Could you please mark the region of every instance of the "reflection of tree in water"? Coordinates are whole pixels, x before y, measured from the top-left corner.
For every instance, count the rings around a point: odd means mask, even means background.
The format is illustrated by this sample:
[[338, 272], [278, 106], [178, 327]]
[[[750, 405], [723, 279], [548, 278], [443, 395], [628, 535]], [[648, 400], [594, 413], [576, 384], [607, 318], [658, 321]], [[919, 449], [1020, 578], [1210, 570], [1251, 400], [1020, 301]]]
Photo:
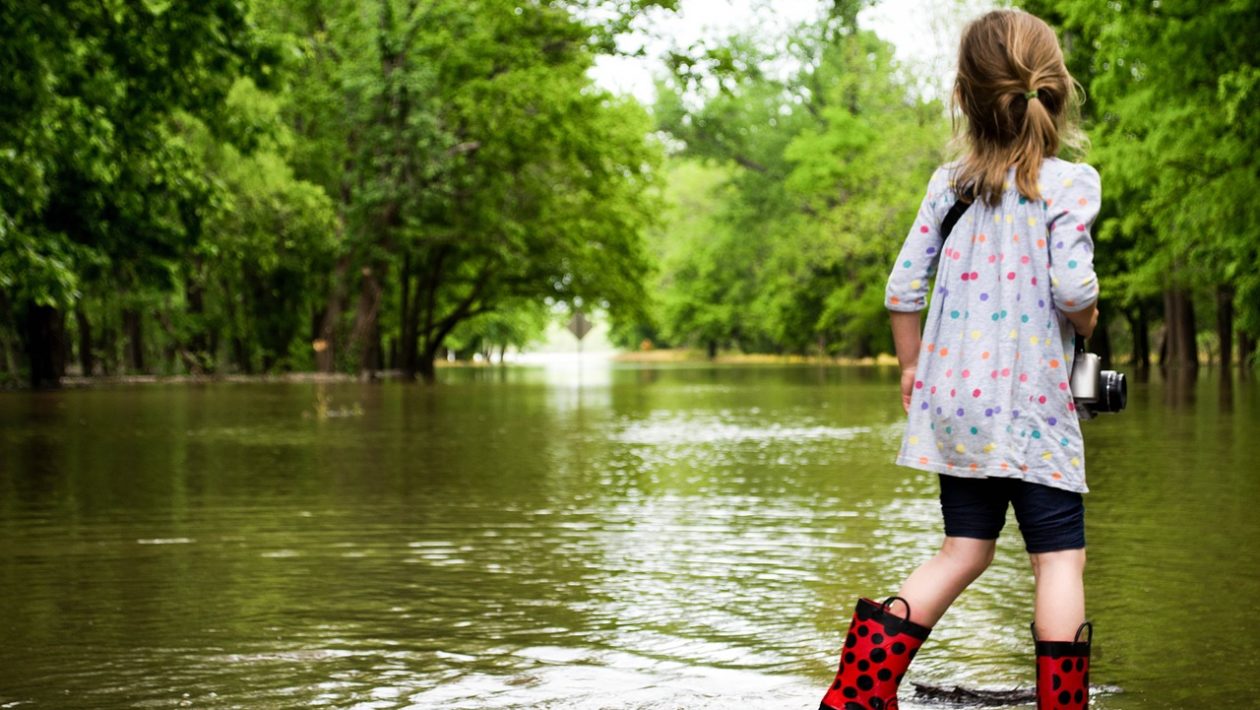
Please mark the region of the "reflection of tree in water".
[[1195, 403], [1195, 394], [1194, 389], [1197, 377], [1197, 369], [1180, 367], [1168, 367], [1164, 369], [1165, 377], [1165, 404], [1173, 408], [1189, 407]]

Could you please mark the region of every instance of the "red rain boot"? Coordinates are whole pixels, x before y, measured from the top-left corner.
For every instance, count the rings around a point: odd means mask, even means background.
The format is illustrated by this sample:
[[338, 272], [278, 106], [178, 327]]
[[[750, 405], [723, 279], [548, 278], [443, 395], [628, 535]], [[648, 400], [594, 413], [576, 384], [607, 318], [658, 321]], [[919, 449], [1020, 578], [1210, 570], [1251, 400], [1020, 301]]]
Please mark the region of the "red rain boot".
[[[1085, 710], [1089, 704], [1089, 659], [1092, 640], [1092, 624], [1087, 621], [1079, 626], [1073, 641], [1038, 641], [1034, 622], [1032, 630], [1035, 647], [1037, 670], [1037, 710]], [[1081, 632], [1088, 629], [1086, 641], [1079, 641]]]
[[[905, 599], [893, 595], [880, 604], [868, 598], [860, 598], [844, 644], [837, 674], [821, 703], [820, 710], [894, 710], [898, 709], [897, 690], [906, 670], [932, 629], [910, 621], [910, 608]], [[906, 605], [906, 616], [902, 619], [888, 610], [895, 599]]]

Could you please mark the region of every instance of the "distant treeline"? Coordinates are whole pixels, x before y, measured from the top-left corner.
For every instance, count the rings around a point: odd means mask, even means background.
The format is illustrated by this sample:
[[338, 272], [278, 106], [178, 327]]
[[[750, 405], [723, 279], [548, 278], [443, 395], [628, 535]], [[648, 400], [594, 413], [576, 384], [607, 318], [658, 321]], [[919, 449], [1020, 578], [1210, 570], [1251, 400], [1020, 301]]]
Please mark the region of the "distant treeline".
[[[528, 342], [560, 311], [599, 312], [618, 344], [864, 356], [890, 349], [882, 285], [933, 168], [946, 159], [947, 109], [856, 17], [865, 0], [820, 1], [820, 15], [775, 47], [756, 36], [676, 48], [651, 110], [598, 88], [587, 75], [596, 55], [620, 52], [618, 39], [642, 11], [672, 11], [675, 0], [547, 0], [520, 4], [483, 0], [208, 0], [192, 4], [128, 0], [0, 1], [0, 380], [54, 386], [64, 374], [397, 370], [432, 382], [434, 360], [449, 352], [465, 357]], [[1072, 70], [1087, 90], [1085, 121], [1094, 145], [1085, 157], [1103, 174], [1104, 209], [1096, 229], [1104, 325], [1092, 347], [1131, 359], [1141, 374], [1157, 360], [1191, 372], [1201, 360], [1250, 362], [1260, 327], [1260, 42], [1260, 2], [1184, 4], [1037, 0], [1023, 5], [1060, 27]]]

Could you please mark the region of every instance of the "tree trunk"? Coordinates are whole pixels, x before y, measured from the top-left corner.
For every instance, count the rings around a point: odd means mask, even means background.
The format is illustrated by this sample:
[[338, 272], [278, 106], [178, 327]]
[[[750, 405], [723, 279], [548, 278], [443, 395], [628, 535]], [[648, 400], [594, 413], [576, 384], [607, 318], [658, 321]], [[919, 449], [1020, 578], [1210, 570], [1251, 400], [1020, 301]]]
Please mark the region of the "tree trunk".
[[1128, 314], [1133, 338], [1133, 360], [1136, 379], [1141, 382], [1149, 380], [1150, 364], [1150, 347], [1149, 320], [1146, 303], [1139, 301], [1136, 306], [1134, 313]]
[[1197, 372], [1198, 364], [1198, 357], [1196, 339], [1196, 326], [1192, 303], [1188, 293], [1182, 288], [1172, 288], [1164, 291], [1165, 313], [1165, 341], [1166, 359], [1161, 361], [1161, 366], [1166, 369], [1170, 367], [1187, 371], [1191, 373]]
[[338, 261], [333, 273], [331, 290], [314, 341], [316, 370], [320, 372], [331, 373], [335, 368], [335, 356], [339, 346], [336, 340], [336, 329], [345, 305], [345, 283], [350, 261], [348, 256], [343, 256]]
[[[437, 292], [442, 282], [444, 263], [451, 249], [443, 244], [415, 265], [415, 289], [410, 288], [412, 263], [410, 255], [405, 256], [404, 267], [408, 272], [403, 273], [404, 285], [403, 298], [405, 305], [401, 327], [401, 340], [400, 347], [402, 376], [408, 381], [416, 380], [416, 374], [425, 375], [422, 369], [425, 358], [418, 342], [422, 334], [425, 339], [425, 348], [440, 346], [442, 340], [430, 341], [436, 328]], [[431, 379], [424, 380], [431, 383]]]
[[1232, 286], [1222, 283], [1217, 290], [1217, 332], [1220, 350], [1220, 363], [1222, 370], [1222, 376], [1229, 377], [1232, 364], [1233, 336], [1234, 329], [1233, 325], [1234, 317], [1233, 305], [1234, 299], [1234, 290]]
[[234, 357], [236, 361], [238, 371], [243, 374], [252, 374], [252, 364], [245, 338], [239, 335], [232, 337], [232, 345]]
[[60, 379], [64, 373], [63, 344], [64, 333], [63, 316], [55, 307], [32, 304], [27, 305], [25, 316], [25, 342], [30, 370], [29, 381], [32, 387], [38, 389], [60, 388]]
[[414, 381], [419, 370], [422, 358], [418, 348], [416, 336], [412, 335], [408, 338], [404, 338], [400, 344], [399, 370], [402, 378], [407, 381]]
[[872, 357], [874, 353], [870, 337], [866, 335], [860, 335], [857, 340], [856, 347], [856, 358], [865, 358]]
[[[14, 344], [9, 336], [9, 329], [0, 325], [0, 353], [3, 357], [3, 362], [0, 366], [0, 374], [6, 374], [12, 378], [16, 378], [19, 370], [18, 356], [16, 350], [20, 349], [20, 345]], [[17, 320], [10, 301], [4, 291], [0, 289], [0, 323], [16, 324]], [[13, 334], [20, 340], [21, 336], [18, 332]], [[8, 378], [0, 378], [1, 382]]]
[[192, 316], [193, 330], [186, 349], [209, 361], [211, 346], [204, 327], [204, 290], [200, 282], [201, 258], [195, 258], [191, 263], [186, 277], [185, 294], [188, 315]]
[[716, 358], [717, 354], [718, 345], [716, 340], [710, 339], [707, 343], [707, 356], [710, 361]]
[[[436, 383], [435, 359], [437, 355], [436, 349], [422, 351], [416, 363], [416, 373], [418, 373], [422, 381], [427, 385], [432, 385]], [[414, 379], [414, 372], [412, 376]]]
[[139, 312], [133, 309], [124, 309], [123, 314], [123, 322], [124, 336], [126, 340], [125, 352], [126, 358], [126, 370], [133, 372], [142, 372], [144, 368], [143, 337], [141, 316]]
[[99, 369], [103, 375], [110, 376], [117, 374], [119, 361], [117, 349], [118, 339], [117, 328], [113, 327], [113, 323], [102, 323], [99, 332], [98, 344], [101, 355], [98, 362]]
[[1238, 333], [1238, 356], [1241, 376], [1245, 377], [1253, 365], [1252, 361], [1255, 344], [1249, 333], [1241, 330]]
[[4, 371], [10, 377], [16, 378], [20, 369], [18, 356], [15, 347], [9, 338], [0, 334], [0, 350], [3, 350], [4, 364]]
[[76, 326], [78, 331], [78, 353], [81, 370], [84, 377], [89, 377], [93, 376], [94, 364], [90, 323], [82, 303], [76, 304], [75, 311]]
[[356, 356], [357, 368], [360, 373], [369, 373], [373, 367], [375, 354], [374, 350], [377, 324], [382, 295], [381, 281], [385, 274], [385, 264], [377, 262], [374, 266], [364, 267], [362, 272], [363, 280], [356, 309], [354, 322], [348, 343], [349, 351]]
[[379, 318], [377, 318], [373, 325], [373, 331], [370, 341], [372, 351], [370, 354], [371, 374], [374, 378], [377, 373], [384, 369], [384, 351]]
[[[1112, 369], [1113, 364], [1112, 348], [1106, 321], [1101, 315], [1099, 321], [1090, 339], [1090, 350], [1099, 356], [1102, 369]], [[1109, 310], [1103, 309], [1103, 312], [1109, 312]]]
[[401, 300], [400, 319], [399, 368], [405, 381], [414, 381], [418, 371], [419, 355], [417, 342], [420, 312], [420, 298], [412, 295], [410, 286], [413, 279], [410, 273], [410, 257], [404, 259], [404, 271], [401, 275]]

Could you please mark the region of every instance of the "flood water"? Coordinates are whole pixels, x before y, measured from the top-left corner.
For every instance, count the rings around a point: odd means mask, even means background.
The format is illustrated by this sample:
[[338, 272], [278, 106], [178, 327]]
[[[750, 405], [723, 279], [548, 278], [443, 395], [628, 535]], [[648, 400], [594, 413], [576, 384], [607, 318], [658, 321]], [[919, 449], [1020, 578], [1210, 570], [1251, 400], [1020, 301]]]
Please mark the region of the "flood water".
[[[893, 370], [844, 367], [617, 366], [587, 362], [581, 373], [545, 367], [440, 371], [441, 385], [280, 384], [150, 385], [0, 395], [0, 708], [359, 708], [748, 709], [817, 708], [858, 596], [887, 597], [942, 542], [936, 475], [893, 466], [902, 421]], [[1096, 628], [1092, 669], [1096, 709], [1256, 707], [1260, 696], [1260, 395], [1254, 382], [1238, 382], [1223, 403], [1217, 376], [1210, 372], [1177, 404], [1160, 382], [1131, 387], [1129, 412], [1088, 423], [1087, 608]], [[945, 613], [902, 685], [903, 708], [929, 707], [913, 700], [913, 682], [1005, 688], [1032, 684], [1032, 571], [1011, 512], [993, 566]]]

